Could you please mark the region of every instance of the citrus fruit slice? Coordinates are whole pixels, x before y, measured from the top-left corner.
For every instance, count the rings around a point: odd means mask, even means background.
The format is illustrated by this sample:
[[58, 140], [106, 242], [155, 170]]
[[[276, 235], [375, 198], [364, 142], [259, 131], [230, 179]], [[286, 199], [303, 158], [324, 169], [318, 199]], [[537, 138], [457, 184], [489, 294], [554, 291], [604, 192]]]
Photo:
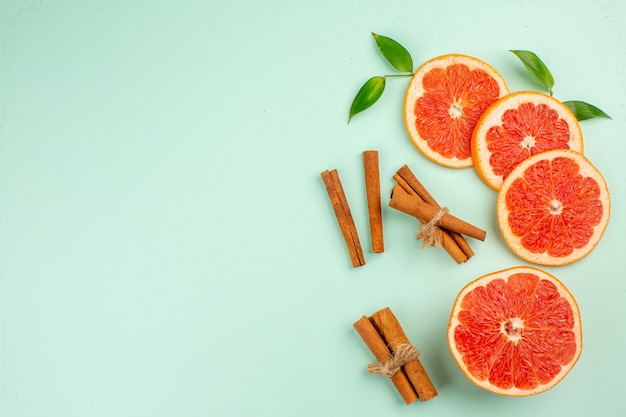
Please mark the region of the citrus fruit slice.
[[498, 100], [488, 107], [479, 119], [472, 134], [471, 151], [474, 168], [480, 178], [494, 190], [498, 190], [504, 178], [523, 160], [535, 154], [554, 149], [569, 149], [583, 153], [583, 142], [581, 130], [578, 121], [572, 112], [563, 103], [552, 97], [542, 93], [529, 91], [513, 93]]
[[606, 182], [598, 170], [582, 154], [569, 150], [556, 149], [537, 154], [525, 160], [508, 175], [498, 193], [497, 204], [498, 223], [505, 241], [512, 250], [523, 259], [536, 264], [553, 266], [569, 264], [587, 255], [596, 245], [601, 238], [608, 223], [610, 215], [610, 197]]
[[486, 275], [475, 280], [462, 289], [455, 301], [448, 326], [448, 342], [452, 355], [465, 375], [479, 387], [498, 394], [512, 396], [524, 396], [537, 394], [552, 388], [572, 369], [581, 354], [582, 340], [580, 313], [575, 299], [565, 286], [555, 277], [537, 268], [519, 266]]
[[415, 73], [410, 82], [405, 95], [404, 121], [409, 137], [420, 152], [433, 161], [444, 166], [456, 168], [472, 167], [471, 148], [471, 135], [477, 121], [487, 107], [497, 99], [508, 94], [508, 88], [502, 76], [488, 64], [478, 59], [468, 56], [456, 54], [451, 54], [435, 58], [423, 64]]

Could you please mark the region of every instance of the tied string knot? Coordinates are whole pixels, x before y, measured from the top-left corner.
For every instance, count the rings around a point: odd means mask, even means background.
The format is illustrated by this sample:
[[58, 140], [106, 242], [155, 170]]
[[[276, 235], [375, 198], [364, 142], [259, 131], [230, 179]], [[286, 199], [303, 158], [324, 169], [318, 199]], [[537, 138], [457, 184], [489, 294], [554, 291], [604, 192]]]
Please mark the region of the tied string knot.
[[442, 243], [441, 240], [441, 236], [438, 232], [438, 225], [442, 217], [448, 213], [449, 211], [447, 207], [442, 207], [429, 221], [421, 225], [417, 233], [416, 240], [423, 240], [422, 248], [430, 246], [440, 247]]
[[397, 348], [390, 359], [384, 363], [369, 364], [367, 367], [367, 372], [372, 374], [381, 375], [391, 378], [401, 367], [415, 359], [419, 356], [419, 352], [412, 344], [400, 344]]

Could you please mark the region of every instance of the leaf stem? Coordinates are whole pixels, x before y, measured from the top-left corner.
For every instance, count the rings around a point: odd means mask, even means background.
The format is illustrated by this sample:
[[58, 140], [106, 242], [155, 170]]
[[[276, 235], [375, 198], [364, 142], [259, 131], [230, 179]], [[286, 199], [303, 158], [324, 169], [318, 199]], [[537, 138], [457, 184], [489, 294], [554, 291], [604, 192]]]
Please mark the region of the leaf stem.
[[389, 78], [413, 76], [415, 74], [413, 73], [405, 73], [401, 74], [393, 74], [383, 75], [384, 78]]

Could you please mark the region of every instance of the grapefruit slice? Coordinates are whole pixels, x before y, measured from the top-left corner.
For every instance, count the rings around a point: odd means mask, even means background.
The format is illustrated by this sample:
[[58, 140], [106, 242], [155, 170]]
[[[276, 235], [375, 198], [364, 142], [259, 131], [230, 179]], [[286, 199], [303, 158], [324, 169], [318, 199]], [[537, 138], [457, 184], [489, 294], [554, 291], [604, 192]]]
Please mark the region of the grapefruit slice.
[[554, 98], [542, 93], [529, 91], [513, 93], [494, 102], [480, 117], [472, 134], [471, 151], [474, 168], [480, 178], [490, 187], [495, 190], [499, 189], [504, 178], [523, 160], [535, 154], [554, 149], [569, 149], [583, 153], [583, 138], [578, 120], [566, 105]]
[[503, 78], [496, 70], [486, 63], [473, 57], [456, 54], [451, 54], [435, 58], [423, 64], [413, 76], [408, 86], [405, 96], [404, 120], [408, 135], [418, 150], [431, 160], [441, 165], [456, 168], [472, 167], [471, 148], [471, 135], [477, 121], [487, 107], [497, 99], [508, 94], [508, 88]]
[[498, 394], [510, 396], [526, 396], [541, 393], [555, 386], [573, 367], [581, 354], [582, 340], [580, 313], [575, 299], [565, 286], [555, 277], [537, 268], [520, 266], [484, 275], [462, 289], [455, 301], [450, 318], [447, 337], [451, 353], [464, 374], [477, 386]]
[[607, 184], [599, 171], [582, 154], [569, 150], [556, 149], [537, 154], [525, 160], [512, 171], [504, 181], [498, 194], [497, 203], [498, 224], [504, 239], [513, 252], [523, 259], [536, 264], [554, 266], [572, 263], [587, 255], [601, 239], [610, 217], [610, 198]]

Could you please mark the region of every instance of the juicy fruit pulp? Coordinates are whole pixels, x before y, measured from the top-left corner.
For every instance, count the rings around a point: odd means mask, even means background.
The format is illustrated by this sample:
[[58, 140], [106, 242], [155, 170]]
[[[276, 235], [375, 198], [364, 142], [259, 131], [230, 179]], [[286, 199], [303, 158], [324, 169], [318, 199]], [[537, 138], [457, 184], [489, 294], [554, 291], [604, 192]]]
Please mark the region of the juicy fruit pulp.
[[578, 122], [575, 117], [565, 105], [552, 97], [536, 92], [519, 92], [500, 99], [487, 109], [477, 124], [472, 136], [472, 155], [475, 168], [479, 175], [491, 188], [498, 190], [502, 182], [517, 165], [532, 155], [554, 149], [571, 149], [582, 153], [583, 147], [582, 136]]
[[409, 135], [418, 149], [433, 161], [449, 167], [468, 167], [472, 165], [471, 154], [471, 134], [478, 120], [488, 106], [509, 91], [498, 73], [485, 63], [474, 58], [461, 55], [448, 55], [431, 60], [417, 70], [409, 86], [405, 99], [405, 122]]
[[486, 389], [503, 395], [531, 395], [547, 390], [556, 384], [572, 367], [580, 355], [582, 339], [579, 314], [575, 300], [563, 285], [554, 277], [538, 269], [526, 267], [517, 267], [487, 275], [471, 283], [459, 294], [451, 318], [448, 336], [451, 349], [459, 365], [473, 382]]
[[425, 138], [431, 148], [435, 150], [445, 157], [463, 159], [470, 157], [470, 143], [467, 139], [471, 134], [474, 126], [488, 105], [499, 96], [499, 89], [497, 83], [482, 70], [470, 70], [466, 65], [456, 64], [445, 69], [436, 67], [423, 77], [423, 85], [426, 92], [415, 104], [416, 127], [421, 137]]
[[[546, 252], [552, 256], [559, 257], [568, 255], [576, 248], [583, 247], [593, 234], [593, 227], [599, 224], [602, 217], [602, 204], [598, 199], [600, 193], [598, 183], [591, 179], [583, 180], [574, 185], [571, 193], [564, 193], [569, 190], [568, 184], [560, 188], [558, 184], [548, 193], [543, 193], [546, 187], [542, 185], [542, 189], [538, 189], [522, 179], [516, 179], [512, 184], [507, 195], [507, 205], [510, 211], [509, 220], [513, 233], [518, 236], [523, 236], [522, 241], [523, 246], [535, 253]], [[547, 161], [542, 161], [530, 168], [525, 175], [546, 178], [551, 169], [557, 178], [563, 175], [562, 171], [578, 170], [577, 166], [570, 160], [558, 159], [551, 164]], [[566, 227], [570, 224], [575, 224], [578, 234], [570, 233]], [[547, 213], [537, 212], [536, 206], [542, 206], [547, 207]], [[529, 202], [532, 205], [528, 211]], [[532, 200], [527, 200], [530, 195]]]
[[558, 148], [566, 148], [569, 141], [569, 132], [567, 123], [558, 117], [557, 112], [544, 104], [536, 105], [529, 103], [524, 103], [516, 109], [507, 110], [504, 114], [502, 120], [502, 126], [492, 127], [487, 133], [487, 145], [492, 154], [490, 161], [494, 168], [494, 172], [499, 175], [505, 176], [524, 159], [532, 155], [546, 150]]
[[514, 170], [504, 183], [498, 197], [498, 217], [501, 230], [509, 246], [521, 257], [532, 262], [545, 265], [560, 265], [572, 262], [584, 256], [591, 251], [600, 238], [607, 224], [609, 216], [609, 197], [605, 182], [598, 171], [581, 154], [563, 150], [554, 150], [534, 156]]

